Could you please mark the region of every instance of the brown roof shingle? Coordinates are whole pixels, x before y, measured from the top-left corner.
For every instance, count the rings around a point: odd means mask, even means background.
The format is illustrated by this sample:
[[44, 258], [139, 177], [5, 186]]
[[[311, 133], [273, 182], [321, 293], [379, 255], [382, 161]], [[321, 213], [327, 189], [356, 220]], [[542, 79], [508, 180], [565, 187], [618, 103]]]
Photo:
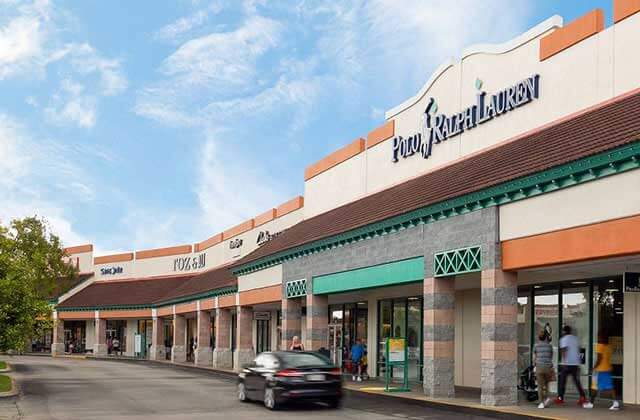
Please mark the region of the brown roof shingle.
[[184, 297], [197, 295], [205, 292], [228, 287], [232, 287], [237, 285], [237, 279], [226, 266], [216, 268], [201, 273], [194, 276], [178, 287], [170, 291], [161, 298], [154, 303], [167, 301]]
[[421, 208], [493, 186], [624, 145], [640, 138], [640, 93], [637, 91], [559, 122], [500, 146], [488, 150], [440, 169], [305, 220], [292, 227], [232, 265], [237, 267], [271, 255], [412, 211]]

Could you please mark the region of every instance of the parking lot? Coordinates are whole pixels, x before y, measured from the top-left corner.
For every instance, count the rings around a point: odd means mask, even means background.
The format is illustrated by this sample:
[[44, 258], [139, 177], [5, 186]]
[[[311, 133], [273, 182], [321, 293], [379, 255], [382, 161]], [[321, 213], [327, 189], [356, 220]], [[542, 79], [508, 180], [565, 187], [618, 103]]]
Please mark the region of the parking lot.
[[100, 361], [79, 359], [21, 356], [8, 359], [14, 370], [13, 374], [20, 384], [22, 395], [18, 398], [0, 400], [0, 418], [49, 419], [136, 419], [141, 418], [166, 419], [267, 419], [299, 418], [304, 415], [305, 420], [334, 418], [375, 420], [392, 418], [431, 419], [445, 419], [474, 418], [457, 413], [438, 410], [403, 403], [350, 394], [345, 399], [343, 408], [335, 410], [319, 405], [307, 405], [288, 407], [276, 412], [270, 412], [258, 403], [241, 403], [236, 400], [235, 382], [231, 379], [200, 371], [173, 366], [162, 366], [143, 363], [126, 363], [115, 361]]

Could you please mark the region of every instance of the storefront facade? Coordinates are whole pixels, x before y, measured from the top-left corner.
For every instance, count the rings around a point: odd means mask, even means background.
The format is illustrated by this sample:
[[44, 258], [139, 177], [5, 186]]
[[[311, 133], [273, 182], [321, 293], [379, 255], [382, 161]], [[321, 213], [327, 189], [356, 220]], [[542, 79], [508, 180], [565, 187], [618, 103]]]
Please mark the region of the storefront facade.
[[[444, 63], [415, 96], [387, 112], [385, 124], [306, 168], [304, 195], [198, 244], [86, 260], [86, 248], [69, 260], [97, 273], [94, 281], [77, 287], [60, 301], [56, 310], [66, 329], [78, 320], [86, 323], [86, 347], [103, 354], [103, 321], [124, 320], [119, 335], [126, 335], [126, 352], [130, 352], [130, 321], [143, 322], [147, 357], [236, 370], [260, 352], [288, 348], [294, 336], [300, 337], [306, 349], [324, 352], [345, 371], [351, 370], [350, 350], [357, 339], [367, 347], [367, 375], [378, 378], [385, 375], [383, 343], [386, 338], [405, 338], [408, 344], [408, 379], [431, 397], [451, 397], [461, 388], [479, 389], [483, 405], [516, 404], [518, 373], [531, 363], [531, 349], [538, 330], [548, 328], [556, 347], [562, 326], [569, 325], [577, 332], [584, 350], [582, 381], [588, 386], [598, 332], [606, 328], [613, 348], [616, 385], [626, 403], [640, 404], [639, 345], [633, 337], [640, 335], [640, 289], [622, 281], [640, 270], [640, 79], [637, 41], [640, 37], [640, 6], [630, 0], [615, 0], [613, 25], [605, 29], [603, 12], [596, 10], [566, 25], [556, 15], [508, 43], [468, 48], [459, 60]], [[94, 297], [101, 286], [113, 290], [127, 282], [145, 297], [138, 302]], [[61, 352], [59, 328], [55, 328], [52, 352]], [[405, 373], [395, 369], [390, 376], [399, 381]]]

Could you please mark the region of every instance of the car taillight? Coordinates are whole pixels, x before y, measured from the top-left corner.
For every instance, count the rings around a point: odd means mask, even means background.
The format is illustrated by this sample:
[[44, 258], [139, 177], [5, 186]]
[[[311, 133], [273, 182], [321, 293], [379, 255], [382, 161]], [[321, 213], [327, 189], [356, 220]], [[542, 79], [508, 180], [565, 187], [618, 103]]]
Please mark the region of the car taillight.
[[282, 377], [300, 377], [304, 375], [303, 373], [295, 370], [290, 369], [286, 369], [276, 373], [275, 376]]
[[340, 376], [342, 373], [341, 369], [339, 368], [334, 368], [329, 371], [330, 374]]

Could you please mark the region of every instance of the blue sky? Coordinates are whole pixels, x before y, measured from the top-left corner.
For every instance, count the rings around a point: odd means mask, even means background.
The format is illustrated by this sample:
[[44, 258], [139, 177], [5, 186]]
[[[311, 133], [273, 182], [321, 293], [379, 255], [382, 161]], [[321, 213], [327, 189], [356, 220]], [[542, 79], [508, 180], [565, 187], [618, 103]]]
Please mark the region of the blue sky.
[[442, 61], [472, 44], [505, 41], [557, 13], [569, 21], [595, 7], [604, 8], [609, 23], [611, 19], [610, 1], [560, 0], [474, 0], [270, 1], [52, 1], [0, 0], [0, 222], [6, 224], [10, 218], [36, 214], [45, 217], [67, 245], [94, 242], [97, 254], [199, 241], [303, 192], [303, 167], [383, 123], [383, 112], [416, 93]]

